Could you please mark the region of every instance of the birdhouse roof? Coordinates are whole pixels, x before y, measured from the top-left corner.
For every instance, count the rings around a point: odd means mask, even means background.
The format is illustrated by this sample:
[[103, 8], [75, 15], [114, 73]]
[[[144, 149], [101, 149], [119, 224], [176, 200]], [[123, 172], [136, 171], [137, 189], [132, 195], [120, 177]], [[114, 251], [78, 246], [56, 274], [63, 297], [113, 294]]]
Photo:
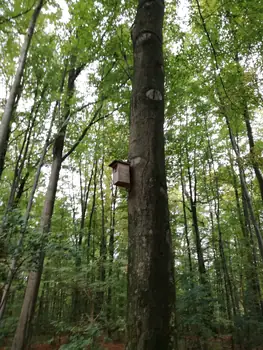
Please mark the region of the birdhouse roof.
[[119, 160], [115, 160], [113, 161], [109, 164], [109, 168], [110, 167], [114, 168], [117, 164], [120, 164], [129, 165], [129, 162], [127, 162]]

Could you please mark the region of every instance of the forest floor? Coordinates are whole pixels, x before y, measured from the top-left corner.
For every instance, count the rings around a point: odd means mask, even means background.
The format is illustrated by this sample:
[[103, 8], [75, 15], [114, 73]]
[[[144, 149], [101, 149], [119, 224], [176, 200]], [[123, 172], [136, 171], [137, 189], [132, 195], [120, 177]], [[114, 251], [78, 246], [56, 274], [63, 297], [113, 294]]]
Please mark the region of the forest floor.
[[[104, 343], [100, 344], [101, 348], [105, 350], [124, 350], [125, 348], [124, 344], [118, 343]], [[60, 348], [60, 346], [44, 344], [35, 344], [30, 347], [30, 350], [56, 350]], [[1, 347], [0, 350], [2, 350]]]
[[[222, 337], [216, 339], [214, 338], [209, 340], [209, 350], [245, 350], [239, 346], [233, 346], [231, 341], [231, 337], [227, 336], [226, 337], [222, 336]], [[59, 336], [52, 344], [44, 343], [37, 343], [37, 342], [29, 347], [28, 350], [58, 350], [64, 344], [68, 344], [69, 338], [68, 336]], [[105, 350], [124, 350], [126, 346], [122, 343], [116, 342], [104, 342], [101, 338], [98, 342], [101, 348]], [[179, 350], [186, 350], [197, 349], [193, 342], [189, 341], [190, 336], [184, 340], [179, 342]], [[253, 348], [253, 350], [263, 350], [263, 346]], [[0, 350], [7, 350], [11, 347], [1, 347], [0, 345]], [[89, 350], [89, 347], [85, 348], [85, 349]]]
[[[29, 350], [58, 350], [63, 344], [67, 344], [68, 342], [68, 337], [61, 337], [58, 341], [53, 344], [43, 343], [36, 344], [32, 344], [28, 349]], [[105, 342], [101, 341], [100, 343], [100, 347], [105, 350], [123, 350], [125, 349], [125, 345], [121, 343], [115, 342]], [[1, 347], [0, 345], [0, 350], [7, 350], [11, 347], [9, 346], [5, 347], [7, 346]], [[88, 347], [87, 350], [89, 349]]]
[[[30, 347], [30, 350], [55, 350], [59, 349], [61, 345], [57, 346], [58, 345], [42, 344], [35, 344]], [[105, 343], [101, 344], [102, 349], [107, 350], [124, 350], [125, 348], [124, 344], [118, 343]], [[0, 350], [6, 350], [9, 348], [5, 347], [0, 347]]]

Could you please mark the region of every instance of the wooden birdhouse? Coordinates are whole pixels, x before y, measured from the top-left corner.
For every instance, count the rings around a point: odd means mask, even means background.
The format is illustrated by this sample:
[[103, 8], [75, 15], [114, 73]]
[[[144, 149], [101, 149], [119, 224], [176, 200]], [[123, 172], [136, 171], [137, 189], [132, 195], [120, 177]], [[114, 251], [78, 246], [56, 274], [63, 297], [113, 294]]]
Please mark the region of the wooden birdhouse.
[[109, 165], [113, 170], [113, 184], [120, 187], [129, 188], [130, 186], [130, 166], [128, 162], [118, 161], [119, 160], [115, 160]]

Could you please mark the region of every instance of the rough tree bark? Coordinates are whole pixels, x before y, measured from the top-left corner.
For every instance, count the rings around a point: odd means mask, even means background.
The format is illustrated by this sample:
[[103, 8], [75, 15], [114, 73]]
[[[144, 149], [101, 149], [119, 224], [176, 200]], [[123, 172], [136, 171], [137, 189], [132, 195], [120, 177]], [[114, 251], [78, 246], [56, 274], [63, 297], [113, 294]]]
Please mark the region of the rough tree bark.
[[164, 11], [164, 0], [139, 0], [136, 18], [132, 32], [132, 36], [134, 55], [134, 66], [133, 87], [131, 107], [129, 159], [131, 167], [131, 186], [128, 202], [128, 230], [129, 234], [128, 251], [128, 310], [127, 321], [128, 333], [127, 350], [164, 350], [176, 347], [171, 345], [171, 321], [173, 313], [175, 288], [174, 283], [174, 269], [169, 218], [164, 152], [164, 136], [163, 132], [164, 114], [164, 81], [162, 43], [162, 31]]
[[4, 111], [0, 127], [0, 179], [4, 168], [5, 157], [7, 149], [8, 140], [10, 135], [10, 125], [12, 118], [13, 113], [16, 100], [20, 92], [21, 83], [23, 75], [27, 57], [27, 55], [33, 35], [37, 20], [44, 2], [44, 0], [39, 0], [36, 5], [29, 24], [28, 31], [21, 49], [18, 66], [14, 80]]

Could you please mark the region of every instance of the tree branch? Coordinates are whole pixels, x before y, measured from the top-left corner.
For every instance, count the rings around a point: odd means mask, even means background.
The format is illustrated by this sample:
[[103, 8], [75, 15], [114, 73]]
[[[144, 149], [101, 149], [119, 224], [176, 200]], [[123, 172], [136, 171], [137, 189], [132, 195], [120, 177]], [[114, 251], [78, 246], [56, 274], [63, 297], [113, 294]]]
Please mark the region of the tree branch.
[[7, 18], [3, 16], [0, 16], [0, 25], [6, 22], [10, 22], [13, 19], [15, 19], [20, 17], [28, 13], [32, 10], [35, 5], [36, 1], [28, 8], [28, 9], [21, 12], [15, 15], [11, 16]]
[[112, 112], [98, 118], [97, 117], [100, 112], [102, 105], [96, 110], [96, 111], [93, 117], [89, 123], [83, 130], [80, 136], [76, 142], [75, 142], [71, 148], [62, 158], [62, 162], [75, 150], [84, 138], [91, 127], [93, 125], [101, 120], [105, 119], [112, 115], [114, 111], [118, 110], [119, 108], [119, 106], [112, 111]]
[[212, 52], [215, 60], [215, 65], [218, 72], [218, 75], [222, 86], [225, 94], [227, 98], [230, 102], [232, 105], [236, 105], [234, 103], [229, 96], [226, 90], [226, 88], [220, 72], [220, 67], [218, 62], [218, 58], [216, 50], [209, 33], [206, 25], [205, 20], [202, 14], [201, 7], [199, 1], [200, 0], [196, 0], [198, 11], [203, 27], [209, 43], [211, 47]]
[[[62, 162], [73, 152], [84, 138], [87, 132], [90, 128], [95, 122], [96, 117], [97, 117], [101, 110], [103, 105], [103, 102], [99, 107], [94, 114], [93, 118], [91, 120], [87, 126], [85, 127], [77, 141], [75, 142], [71, 148], [62, 158]], [[100, 117], [99, 119], [101, 119]]]

